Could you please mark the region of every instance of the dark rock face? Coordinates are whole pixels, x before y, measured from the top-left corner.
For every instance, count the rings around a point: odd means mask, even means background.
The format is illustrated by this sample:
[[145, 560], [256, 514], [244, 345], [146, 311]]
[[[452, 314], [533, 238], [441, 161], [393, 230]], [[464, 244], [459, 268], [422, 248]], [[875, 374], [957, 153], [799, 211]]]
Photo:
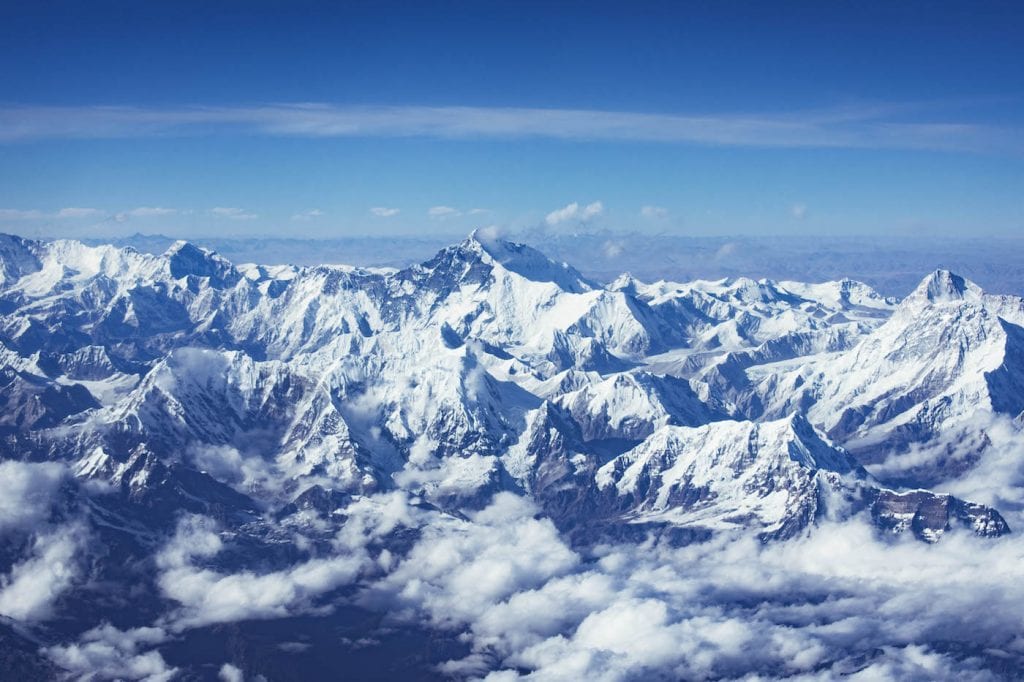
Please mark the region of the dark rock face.
[[77, 384], [66, 386], [42, 381], [36, 377], [7, 368], [0, 368], [0, 433], [47, 428], [58, 424], [65, 418], [99, 406], [95, 399], [84, 386]]
[[239, 280], [240, 276], [231, 264], [217, 254], [188, 243], [182, 243], [172, 248], [168, 253], [171, 276], [177, 279], [194, 277], [199, 278], [208, 278], [211, 285], [220, 288], [231, 286]]
[[301, 511], [308, 511], [324, 517], [328, 516], [337, 509], [344, 508], [352, 500], [352, 496], [345, 492], [327, 489], [319, 485], [314, 485], [299, 494], [294, 501], [283, 507], [277, 514], [277, 518], [281, 519]]
[[0, 284], [16, 280], [25, 275], [38, 271], [42, 267], [39, 259], [33, 249], [33, 242], [11, 235], [0, 234]]
[[919, 539], [929, 542], [935, 542], [946, 532], [955, 528], [963, 528], [983, 537], [998, 537], [1010, 532], [1009, 526], [998, 512], [986, 506], [964, 501], [949, 495], [941, 495], [926, 491], [915, 491], [900, 493], [887, 490], [879, 490], [870, 508], [873, 520], [880, 528], [894, 532], [910, 531]]

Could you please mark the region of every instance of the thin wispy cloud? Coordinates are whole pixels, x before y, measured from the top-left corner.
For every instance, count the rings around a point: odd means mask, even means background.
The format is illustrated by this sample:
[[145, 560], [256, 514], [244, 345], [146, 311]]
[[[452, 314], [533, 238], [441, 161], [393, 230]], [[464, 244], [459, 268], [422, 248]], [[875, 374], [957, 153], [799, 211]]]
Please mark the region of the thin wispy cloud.
[[462, 209], [444, 205], [439, 205], [428, 208], [427, 212], [428, 216], [432, 218], [441, 220], [466, 216], [478, 216], [491, 213], [490, 209], [478, 208]]
[[614, 259], [621, 255], [624, 251], [626, 246], [625, 241], [621, 240], [606, 240], [602, 246], [602, 252], [606, 259]]
[[431, 218], [443, 219], [448, 218], [461, 216], [462, 212], [456, 208], [440, 205], [429, 208], [427, 212]]
[[1024, 134], [1015, 127], [941, 119], [935, 105], [870, 105], [777, 113], [667, 114], [577, 109], [445, 106], [342, 106], [326, 104], [273, 104], [260, 106], [155, 108], [114, 106], [11, 106], [0, 109], [0, 143], [69, 138], [114, 138], [235, 133], [309, 137], [546, 138], [794, 148], [835, 147], [1013, 153], [1024, 153]]
[[93, 208], [77, 207], [61, 208], [57, 213], [57, 218], [82, 218], [93, 217], [103, 214], [100, 210]]
[[297, 213], [292, 216], [292, 221], [301, 222], [307, 222], [326, 215], [322, 210], [314, 208]]
[[159, 207], [138, 207], [125, 212], [128, 215], [132, 217], [160, 217], [178, 214], [178, 210], [173, 208]]
[[792, 217], [797, 220], [802, 220], [806, 218], [808, 209], [806, 205], [802, 203], [798, 203], [791, 206], [790, 212]]
[[134, 219], [141, 218], [143, 219], [164, 217], [179, 214], [177, 209], [161, 207], [146, 207], [144, 206], [116, 213], [111, 216], [113, 221], [119, 223], [124, 223]]
[[106, 219], [121, 223], [134, 218], [142, 218], [163, 217], [179, 214], [178, 209], [159, 207], [151, 207], [144, 206], [116, 212], [111, 212], [89, 207], [66, 207], [51, 211], [45, 211], [37, 209], [26, 209], [0, 208], [0, 220], [77, 220], [90, 218], [97, 219]]
[[394, 217], [400, 213], [400, 209], [387, 207], [374, 207], [370, 209], [370, 213], [376, 217], [387, 218]]
[[667, 209], [663, 207], [650, 205], [645, 205], [640, 210], [641, 217], [650, 220], [661, 220], [667, 218], [669, 213]]
[[55, 219], [73, 219], [92, 218], [104, 215], [100, 209], [79, 207], [68, 207], [49, 212], [33, 209], [0, 208], [0, 220], [32, 220]]
[[0, 220], [26, 220], [39, 219], [53, 216], [38, 210], [29, 210], [6, 208], [0, 209]]
[[209, 210], [210, 214], [217, 217], [233, 220], [243, 221], [254, 220], [258, 218], [258, 214], [246, 210], [241, 208], [233, 207], [216, 207]]

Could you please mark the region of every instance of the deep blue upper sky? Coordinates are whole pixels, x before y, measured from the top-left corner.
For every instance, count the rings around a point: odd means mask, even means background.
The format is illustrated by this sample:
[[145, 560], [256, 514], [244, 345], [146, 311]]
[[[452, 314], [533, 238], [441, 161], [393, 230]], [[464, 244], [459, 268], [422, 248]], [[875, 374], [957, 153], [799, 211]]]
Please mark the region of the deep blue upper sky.
[[96, 2], [3, 3], [0, 7], [0, 194], [0, 230], [32, 234], [104, 235], [139, 231], [198, 236], [210, 233], [326, 235], [467, 230], [477, 224], [658, 230], [685, 233], [1016, 234], [1024, 224], [1024, 5], [1017, 3], [692, 2], [653, 3], [477, 2], [442, 3]]

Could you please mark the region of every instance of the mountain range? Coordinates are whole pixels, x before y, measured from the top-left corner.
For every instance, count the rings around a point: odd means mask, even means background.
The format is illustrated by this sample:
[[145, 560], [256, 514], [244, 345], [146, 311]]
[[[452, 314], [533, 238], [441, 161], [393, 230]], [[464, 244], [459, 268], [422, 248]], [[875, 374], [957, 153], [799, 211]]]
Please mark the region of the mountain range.
[[[186, 677], [213, 674], [189, 663], [206, 655], [195, 631], [235, 645], [252, 669], [287, 670], [261, 658], [253, 642], [283, 635], [201, 629], [228, 622], [202, 593], [236, 574], [289, 579], [292, 591], [272, 608], [250, 608], [236, 619], [296, 624], [327, 603], [351, 621], [382, 616], [357, 586], [412, 556], [434, 529], [480, 520], [510, 497], [526, 501], [571, 551], [585, 557], [605, 545], [686, 548], [741, 535], [769, 545], [842, 530], [845, 523], [867, 524], [881, 540], [944, 543], [947, 535], [997, 538], [1011, 532], [1021, 505], [983, 477], [1005, 460], [1006, 441], [1024, 430], [1024, 299], [987, 293], [954, 272], [935, 270], [901, 301], [853, 280], [814, 283], [744, 279], [642, 282], [626, 274], [604, 286], [531, 248], [480, 231], [407, 269], [238, 264], [184, 241], [160, 255], [69, 241], [35, 241], [0, 234], [0, 455], [12, 483], [1, 519], [0, 662], [32, 679], [99, 669], [86, 655], [102, 622], [133, 633], [132, 657], [145, 627], [159, 629], [160, 663]], [[51, 559], [79, 567], [49, 584], [41, 601], [17, 592], [21, 573], [46, 557], [50, 539], [68, 555]], [[384, 639], [379, 651], [407, 651], [432, 637], [423, 622]], [[290, 674], [318, 674], [332, 665], [309, 654]], [[397, 656], [391, 663], [425, 674], [426, 659]], [[397, 495], [403, 500], [402, 522], [383, 524]], [[384, 659], [359, 661], [367, 675]], [[98, 677], [134, 675], [121, 668]], [[443, 643], [444, 657], [462, 645]]]

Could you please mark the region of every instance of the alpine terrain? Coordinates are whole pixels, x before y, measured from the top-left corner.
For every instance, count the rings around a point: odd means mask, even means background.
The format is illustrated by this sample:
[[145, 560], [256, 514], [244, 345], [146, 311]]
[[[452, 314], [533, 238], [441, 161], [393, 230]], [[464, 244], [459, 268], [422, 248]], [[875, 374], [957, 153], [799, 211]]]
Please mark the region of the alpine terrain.
[[742, 279], [641, 282], [628, 275], [601, 284], [527, 246], [478, 232], [405, 269], [238, 264], [182, 241], [159, 256], [111, 246], [0, 236], [0, 675], [12, 679], [383, 679], [709, 679], [757, 675], [827, 679], [842, 675], [935, 679], [952, 670], [972, 679], [1015, 677], [1024, 667], [1024, 624], [1013, 604], [1021, 547], [1014, 533], [1024, 515], [1024, 299], [987, 293], [955, 273], [937, 269], [902, 301], [853, 280], [813, 283]]

